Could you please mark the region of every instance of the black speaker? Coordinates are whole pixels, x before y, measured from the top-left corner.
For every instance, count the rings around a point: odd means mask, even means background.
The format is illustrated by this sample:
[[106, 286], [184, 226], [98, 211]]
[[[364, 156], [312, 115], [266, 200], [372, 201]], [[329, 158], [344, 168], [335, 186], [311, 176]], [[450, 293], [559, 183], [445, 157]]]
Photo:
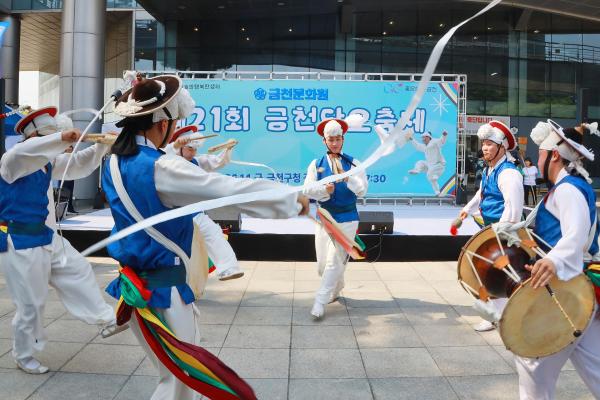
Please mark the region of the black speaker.
[[205, 212], [209, 217], [223, 229], [227, 229], [231, 232], [240, 232], [242, 224], [241, 215], [239, 212], [230, 211], [221, 209], [215, 209]]
[[359, 211], [359, 221], [358, 234], [377, 234], [381, 232], [385, 234], [393, 234], [394, 218], [394, 214], [390, 211]]

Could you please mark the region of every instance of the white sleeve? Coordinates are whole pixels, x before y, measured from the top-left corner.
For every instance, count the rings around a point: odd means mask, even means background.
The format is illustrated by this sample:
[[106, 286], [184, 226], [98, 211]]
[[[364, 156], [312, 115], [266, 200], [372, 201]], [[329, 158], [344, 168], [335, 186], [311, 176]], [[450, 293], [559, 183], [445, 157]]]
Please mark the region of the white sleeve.
[[421, 143], [419, 143], [413, 138], [411, 141], [416, 150], [423, 152], [427, 151], [426, 150], [426, 148], [425, 144]]
[[504, 210], [499, 222], [508, 222], [515, 223], [519, 222], [522, 218], [524, 199], [523, 177], [518, 170], [511, 168], [505, 168], [498, 176], [498, 186], [504, 198]]
[[[95, 144], [73, 154], [72, 160], [66, 175], [65, 180], [73, 180], [83, 178], [89, 175], [98, 168], [102, 161], [103, 156], [107, 154], [110, 148], [110, 145], [99, 144]], [[61, 179], [66, 168], [69, 158], [72, 154], [64, 153], [56, 157], [53, 164], [52, 175], [53, 179]]]
[[479, 211], [479, 210], [481, 198], [481, 187], [480, 187], [471, 200], [463, 207], [462, 211], [466, 212], [469, 215], [474, 215], [480, 212]]
[[223, 151], [218, 154], [202, 154], [196, 157], [195, 158], [199, 164], [201, 168], [208, 172], [211, 172], [221, 168], [228, 164], [231, 160], [231, 153], [232, 149], [228, 149]]
[[583, 268], [583, 256], [586, 249], [584, 248], [588, 240], [588, 235], [591, 228], [591, 224], [588, 205], [583, 195], [577, 188], [570, 184], [562, 184], [555, 189], [548, 201], [551, 204], [547, 206], [554, 209], [558, 215], [553, 215], [560, 220], [560, 227], [562, 236], [551, 251], [546, 256], [552, 260], [556, 267], [558, 278], [562, 280], [568, 280], [581, 273]]
[[176, 149], [174, 148], [174, 144], [172, 143], [170, 143], [166, 145], [163, 150], [164, 150], [165, 154], [173, 154], [178, 155], [178, 153]]
[[[273, 181], [258, 179], [235, 178], [216, 173], [208, 173], [192, 163], [179, 156], [173, 155], [164, 155], [156, 161], [154, 174], [156, 190], [161, 201], [166, 207], [178, 207], [201, 201], [215, 199], [228, 196], [267, 190], [284, 189], [288, 186]], [[252, 217], [265, 218], [290, 218], [298, 215], [302, 207], [297, 201], [298, 193], [284, 193], [269, 200], [258, 201], [233, 205], [227, 208], [235, 209]]]
[[[330, 196], [326, 189], [326, 185], [322, 185], [317, 187], [309, 189], [304, 189], [303, 194], [312, 199], [319, 201], [325, 201], [329, 200]], [[317, 181], [316, 160], [313, 160], [310, 164], [307, 169], [307, 174], [304, 183], [305, 187], [306, 186], [313, 183]]]
[[55, 157], [64, 152], [72, 143], [63, 141], [61, 131], [53, 134], [39, 137], [34, 137], [17, 144], [2, 156], [0, 160], [0, 176], [9, 183], [11, 183], [22, 177], [26, 176], [41, 169], [49, 162], [55, 159]]
[[[365, 169], [364, 170], [348, 178], [347, 187], [354, 193], [359, 197], [363, 197], [366, 195], [368, 188], [368, 182]], [[355, 159], [353, 161], [356, 166], [360, 166], [360, 162]]]

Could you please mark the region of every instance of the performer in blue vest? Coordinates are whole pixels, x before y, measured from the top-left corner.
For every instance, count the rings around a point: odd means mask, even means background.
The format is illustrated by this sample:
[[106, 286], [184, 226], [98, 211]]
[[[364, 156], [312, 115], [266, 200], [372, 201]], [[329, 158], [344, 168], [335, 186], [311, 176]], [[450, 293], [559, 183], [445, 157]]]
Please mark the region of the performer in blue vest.
[[[332, 183], [305, 191], [306, 195], [316, 200], [320, 206], [330, 212], [347, 237], [351, 238], [355, 236], [358, 227], [359, 217], [356, 205], [357, 197], [362, 197], [367, 193], [368, 185], [366, 173], [363, 171], [350, 177], [343, 181]], [[346, 251], [338, 244], [333, 242], [327, 233], [321, 226], [317, 226], [315, 234], [315, 244], [318, 272], [322, 278], [320, 287], [317, 292], [311, 312], [314, 318], [323, 318], [325, 311], [325, 305], [336, 300], [344, 286], [344, 273], [348, 259]], [[344, 172], [359, 165], [359, 161], [349, 155], [342, 152], [344, 137], [349, 128], [349, 124], [355, 124], [356, 116], [350, 116], [349, 119], [328, 119], [321, 122], [316, 129], [318, 133], [323, 139], [327, 152], [319, 159], [313, 160], [308, 167], [305, 186], [328, 176]]]
[[[57, 108], [48, 107], [33, 112], [22, 118], [15, 127], [15, 131], [23, 136], [24, 140], [5, 153], [0, 160], [0, 261], [16, 311], [12, 322], [13, 334], [13, 347], [12, 354], [18, 367], [27, 373], [40, 374], [48, 372], [48, 368], [40, 363], [33, 355], [43, 349], [48, 339], [44, 330], [44, 308], [48, 294], [48, 285], [53, 287], [67, 310], [78, 319], [90, 324], [106, 325], [102, 335], [107, 336], [117, 331], [113, 309], [104, 301], [89, 262], [76, 251], [67, 240], [56, 233], [56, 224], [51, 179], [61, 179], [71, 155], [63, 152], [81, 137], [78, 129], [72, 129], [72, 121], [62, 116], [63, 123], [70, 123], [70, 129], [60, 129], [56, 117]], [[98, 143], [74, 154], [66, 179], [78, 179], [90, 175], [100, 164], [109, 147]]]
[[[204, 213], [200, 213], [195, 220], [205, 243], [208, 255], [215, 265], [215, 270], [219, 280], [224, 281], [243, 277], [244, 273], [241, 269], [235, 254], [231, 246], [224, 236], [222, 230], [209, 216]], [[197, 149], [201, 147], [205, 139], [191, 140], [199, 135], [197, 133], [198, 129], [195, 125], [191, 125], [180, 128], [174, 133], [170, 143], [165, 149], [165, 154], [177, 154], [204, 170], [206, 172], [213, 172], [225, 166], [231, 161], [231, 157], [233, 146], [225, 149], [218, 154], [197, 154]]]
[[[464, 220], [469, 215], [482, 215], [485, 225], [498, 224], [497, 227], [508, 226], [521, 220], [524, 202], [523, 177], [512, 161], [515, 161], [509, 152], [517, 148], [517, 143], [511, 130], [502, 122], [493, 120], [481, 126], [477, 133], [481, 143], [484, 161], [487, 165], [483, 172], [480, 187], [471, 201], [461, 211], [460, 218]], [[489, 321], [484, 320], [474, 329], [478, 331], [487, 331], [495, 329], [496, 325]], [[503, 299], [491, 300], [498, 310], [502, 311], [507, 300]]]
[[[239, 179], [216, 173], [209, 173], [175, 154], [165, 154], [162, 150], [167, 144], [174, 132], [177, 120], [188, 117], [196, 105], [178, 76], [164, 75], [149, 79], [143, 79], [116, 101], [115, 113], [125, 118], [116, 125], [123, 128], [111, 150], [113, 154], [103, 172], [103, 185], [115, 222], [115, 232], [125, 229], [141, 219], [150, 217], [165, 211], [199, 201], [266, 190], [281, 190], [281, 194], [268, 201], [242, 203], [231, 207], [254, 217], [271, 218], [288, 218], [308, 213], [308, 199], [296, 193], [284, 193], [287, 186], [267, 180]], [[196, 343], [200, 336], [196, 331], [196, 317], [192, 305], [199, 295], [195, 260], [207, 257], [196, 251], [194, 238], [195, 216], [189, 215], [156, 225], [153, 229], [149, 229], [132, 234], [109, 246], [109, 254], [130, 271], [142, 278], [150, 294], [146, 305], [159, 315], [172, 332], [183, 342]], [[186, 400], [194, 398], [194, 391], [177, 379], [155, 354], [146, 340], [137, 320], [131, 318], [131, 327], [139, 342], [158, 369], [159, 381], [152, 400]], [[120, 278], [112, 282], [107, 291], [116, 298], [120, 298], [126, 279]]]
[[[551, 119], [547, 123], [540, 121], [531, 134], [531, 138], [539, 147], [538, 167], [543, 177], [551, 187], [540, 205], [535, 221], [535, 232], [553, 249], [543, 248], [547, 253], [546, 257], [538, 260], [533, 266], [527, 266], [532, 275], [532, 286], [540, 288], [547, 284], [555, 277], [565, 282], [583, 273], [585, 263], [598, 256], [598, 225], [596, 207], [596, 197], [588, 173], [583, 166], [583, 159], [593, 161], [594, 155], [582, 145], [584, 132], [589, 133], [587, 127], [581, 126], [574, 128], [563, 129]], [[600, 335], [600, 312], [596, 309], [592, 321], [575, 342], [556, 354], [536, 359], [516, 357], [516, 362], [519, 379], [520, 397], [524, 400], [542, 400], [555, 398], [556, 381], [563, 366], [570, 359], [576, 370], [595, 398], [600, 398], [600, 346], [598, 342]]]

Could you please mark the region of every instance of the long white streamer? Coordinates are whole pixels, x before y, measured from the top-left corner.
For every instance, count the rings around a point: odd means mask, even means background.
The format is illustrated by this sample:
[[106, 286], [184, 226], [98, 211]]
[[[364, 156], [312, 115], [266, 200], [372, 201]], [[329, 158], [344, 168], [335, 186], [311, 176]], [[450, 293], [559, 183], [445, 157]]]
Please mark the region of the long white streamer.
[[465, 24], [483, 14], [499, 4], [503, 0], [494, 0], [479, 12], [450, 29], [436, 44], [432, 51], [416, 91], [401, 119], [386, 139], [365, 161], [355, 168], [338, 175], [333, 175], [311, 184], [297, 187], [290, 186], [250, 193], [234, 195], [195, 203], [158, 214], [130, 226], [99, 242], [85, 250], [82, 254], [87, 256], [129, 235], [157, 224], [191, 214], [231, 205], [259, 201], [279, 199], [290, 194], [317, 187], [333, 182], [338, 181], [362, 171], [370, 167], [387, 153], [391, 153], [404, 133], [404, 129], [421, 100], [429, 83], [446, 45], [457, 30]]
[[278, 180], [276, 171], [271, 167], [265, 164], [260, 163], [248, 162], [242, 161], [232, 160], [228, 163], [237, 165], [248, 166], [259, 167], [267, 169], [273, 174], [276, 180]]

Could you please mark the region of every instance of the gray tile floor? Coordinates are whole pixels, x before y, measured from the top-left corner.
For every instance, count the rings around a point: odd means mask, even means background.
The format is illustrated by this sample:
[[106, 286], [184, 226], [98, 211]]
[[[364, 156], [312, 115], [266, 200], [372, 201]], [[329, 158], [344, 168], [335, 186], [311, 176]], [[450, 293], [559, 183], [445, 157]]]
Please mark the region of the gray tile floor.
[[[517, 380], [511, 354], [505, 350], [497, 332], [477, 333], [470, 327], [479, 322], [470, 306], [471, 300], [456, 283], [454, 262], [384, 263], [352, 263], [348, 266], [343, 300], [328, 306], [326, 318], [319, 322], [313, 321], [309, 314], [314, 292], [319, 283], [314, 263], [286, 262], [242, 262], [247, 274], [243, 279], [226, 282], [210, 279], [205, 298], [200, 301], [202, 345], [217, 355], [251, 384], [261, 399], [309, 399], [419, 399], [423, 400], [452, 399], [518, 399]], [[2, 274], [0, 277], [0, 398], [5, 400], [20, 399], [148, 399], [155, 385], [155, 369], [129, 331], [105, 340], [99, 337], [97, 329], [75, 320], [66, 313], [55, 293], [51, 291], [46, 311], [46, 324], [50, 342], [39, 358], [51, 368], [51, 373], [41, 376], [28, 375], [16, 370], [10, 354], [11, 338], [10, 320], [14, 311]], [[593, 399], [571, 366], [567, 364], [559, 379], [557, 399]], [[116, 275], [115, 265], [107, 259], [91, 259], [99, 284], [103, 287]]]

